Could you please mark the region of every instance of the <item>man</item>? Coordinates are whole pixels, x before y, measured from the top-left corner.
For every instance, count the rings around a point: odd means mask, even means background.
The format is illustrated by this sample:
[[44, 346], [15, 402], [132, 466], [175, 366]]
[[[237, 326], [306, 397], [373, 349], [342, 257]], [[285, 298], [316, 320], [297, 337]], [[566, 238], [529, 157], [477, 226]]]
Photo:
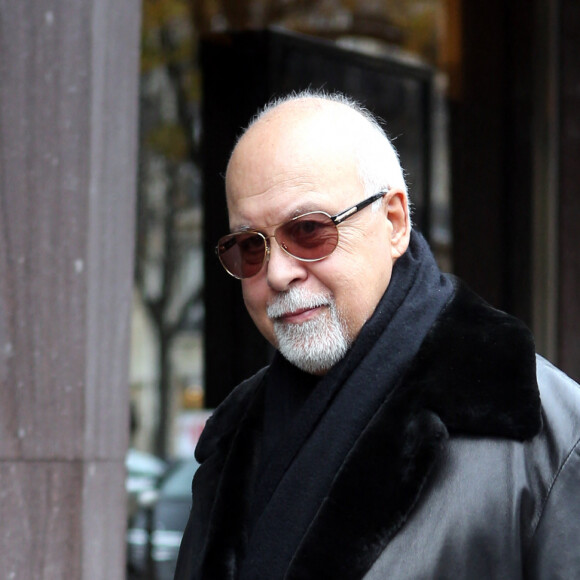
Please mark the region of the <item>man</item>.
[[201, 465], [194, 479], [192, 513], [181, 547], [176, 579], [452, 579], [580, 578], [580, 387], [536, 354], [532, 337], [522, 323], [484, 303], [456, 279], [440, 273], [423, 238], [411, 228], [405, 183], [396, 153], [380, 127], [368, 113], [341, 95], [304, 94], [288, 97], [266, 107], [238, 141], [227, 167], [226, 188], [231, 233], [220, 240], [216, 249], [225, 269], [240, 280], [245, 303], [256, 326], [278, 351], [271, 365], [237, 387], [210, 419], [195, 452]]

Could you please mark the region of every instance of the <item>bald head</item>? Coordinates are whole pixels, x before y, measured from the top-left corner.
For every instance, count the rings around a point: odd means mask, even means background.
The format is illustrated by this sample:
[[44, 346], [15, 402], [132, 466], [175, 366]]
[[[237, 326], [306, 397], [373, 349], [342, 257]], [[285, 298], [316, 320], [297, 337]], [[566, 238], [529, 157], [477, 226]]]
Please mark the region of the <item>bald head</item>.
[[407, 193], [405, 181], [396, 151], [381, 127], [369, 111], [344, 95], [338, 94], [327, 95], [309, 92], [303, 92], [272, 101], [259, 112], [242, 135], [233, 152], [228, 169], [242, 158], [252, 157], [256, 163], [265, 163], [266, 156], [272, 162], [271, 157], [301, 154], [305, 161], [312, 160], [324, 149], [326, 161], [331, 163], [333, 156], [336, 164], [342, 165], [346, 159], [353, 162], [364, 191], [369, 196], [382, 189], [395, 188]]

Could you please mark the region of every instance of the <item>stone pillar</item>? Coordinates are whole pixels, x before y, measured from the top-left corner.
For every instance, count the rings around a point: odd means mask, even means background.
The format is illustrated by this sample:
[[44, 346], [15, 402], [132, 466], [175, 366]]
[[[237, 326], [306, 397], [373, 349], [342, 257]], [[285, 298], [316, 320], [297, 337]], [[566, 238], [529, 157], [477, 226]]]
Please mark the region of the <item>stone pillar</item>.
[[0, 580], [124, 579], [125, 527], [124, 457], [128, 443], [129, 407], [128, 365], [136, 169], [140, 4], [139, 0], [0, 0]]

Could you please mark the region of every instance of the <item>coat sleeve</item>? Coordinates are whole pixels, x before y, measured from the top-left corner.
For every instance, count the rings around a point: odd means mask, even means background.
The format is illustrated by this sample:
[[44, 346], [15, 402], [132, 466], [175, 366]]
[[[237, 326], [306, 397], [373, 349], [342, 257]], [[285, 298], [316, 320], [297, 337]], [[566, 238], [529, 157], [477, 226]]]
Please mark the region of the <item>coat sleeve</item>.
[[573, 578], [580, 578], [580, 443], [577, 441], [558, 472], [551, 487], [534, 534], [528, 556], [526, 579], [535, 580], [565, 580]]

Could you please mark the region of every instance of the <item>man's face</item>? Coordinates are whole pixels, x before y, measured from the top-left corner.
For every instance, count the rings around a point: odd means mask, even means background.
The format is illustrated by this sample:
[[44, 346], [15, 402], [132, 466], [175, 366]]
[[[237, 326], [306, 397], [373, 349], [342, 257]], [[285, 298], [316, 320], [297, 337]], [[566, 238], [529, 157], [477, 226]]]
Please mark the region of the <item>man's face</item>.
[[[373, 312], [388, 285], [395, 259], [405, 251], [408, 240], [408, 231], [401, 233], [401, 228], [409, 228], [406, 202], [402, 192], [390, 192], [383, 200], [379, 212], [367, 207], [339, 225], [339, 244], [331, 255], [319, 262], [303, 262], [288, 255], [270, 238], [270, 258], [258, 274], [242, 281], [243, 296], [248, 311], [257, 327], [270, 343], [283, 351], [304, 351], [298, 357], [306, 356], [316, 347], [338, 349], [327, 363], [302, 366], [287, 356], [292, 362], [313, 373], [322, 374], [342, 356]], [[329, 135], [321, 137], [321, 128], [307, 124], [299, 129], [291, 116], [254, 125], [236, 147], [228, 166], [226, 184], [231, 232], [247, 227], [272, 235], [276, 226], [302, 213], [319, 209], [333, 215], [367, 198], [360, 180], [350, 147]]]

